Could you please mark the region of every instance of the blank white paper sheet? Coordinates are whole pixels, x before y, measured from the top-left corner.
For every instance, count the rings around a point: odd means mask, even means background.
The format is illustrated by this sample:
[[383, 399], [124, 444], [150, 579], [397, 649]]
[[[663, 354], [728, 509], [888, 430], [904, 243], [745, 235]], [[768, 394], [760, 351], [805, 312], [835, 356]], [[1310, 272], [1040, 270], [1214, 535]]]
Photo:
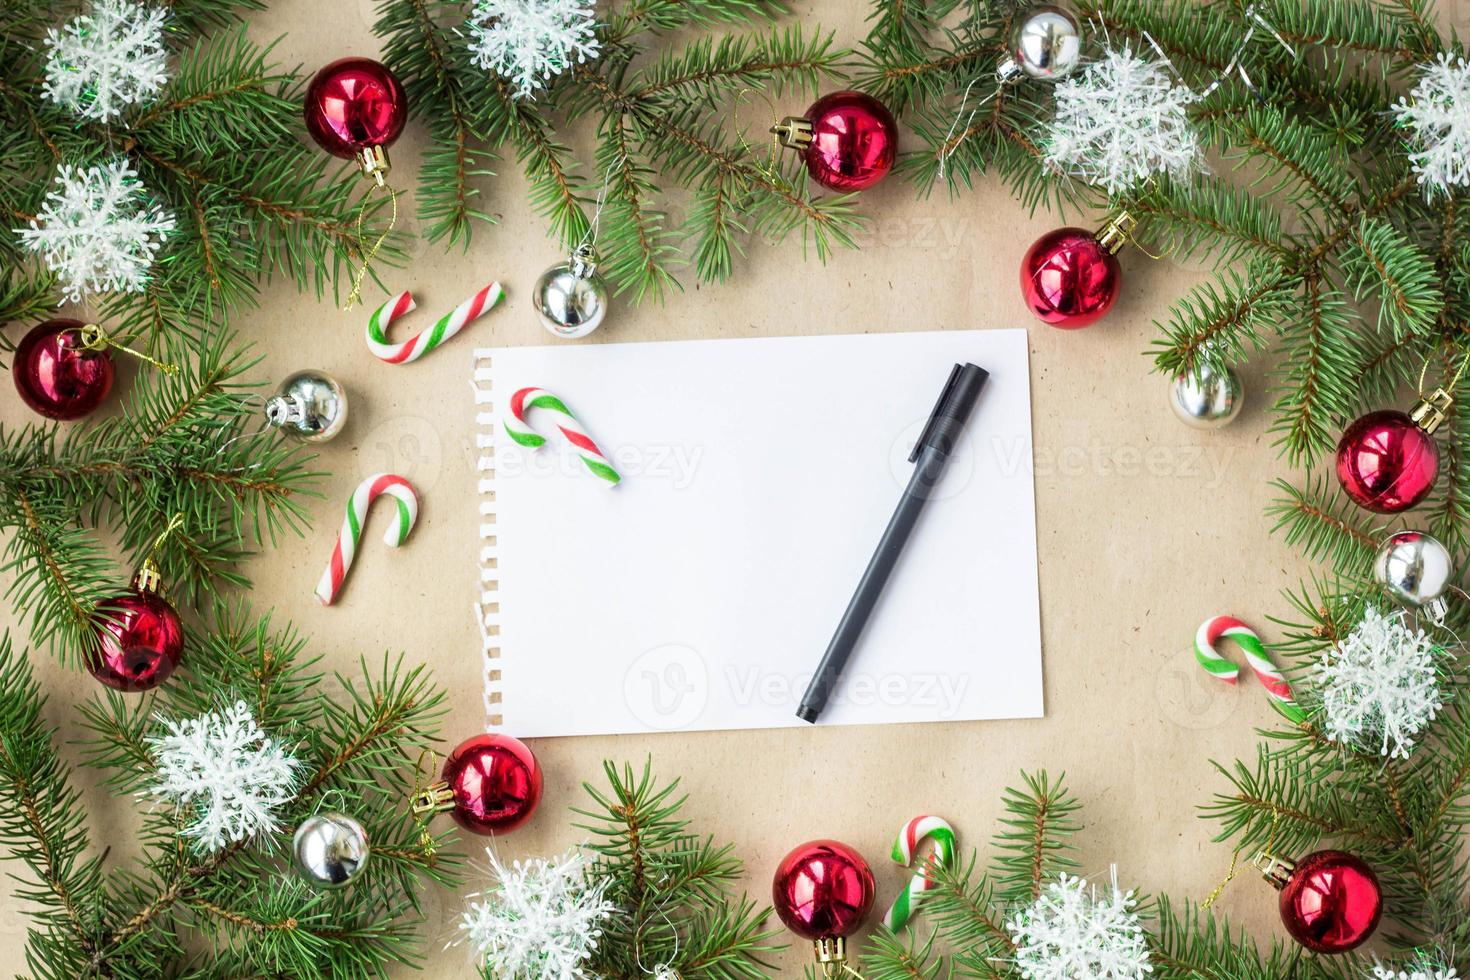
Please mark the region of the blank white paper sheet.
[[[1027, 337], [1022, 329], [651, 343], [624, 343], [476, 350], [475, 385], [480, 438], [481, 573], [488, 703], [502, 730], [524, 737], [801, 726], [795, 709], [912, 471], [907, 456], [955, 363], [970, 360], [991, 373], [961, 446], [923, 515], [819, 725], [868, 724], [1039, 717], [1043, 710]], [[589, 474], [548, 413], [531, 411], [527, 422], [548, 436], [547, 445], [531, 451], [512, 442], [501, 423], [514, 391], [539, 386], [561, 397], [624, 477], [615, 488]]]

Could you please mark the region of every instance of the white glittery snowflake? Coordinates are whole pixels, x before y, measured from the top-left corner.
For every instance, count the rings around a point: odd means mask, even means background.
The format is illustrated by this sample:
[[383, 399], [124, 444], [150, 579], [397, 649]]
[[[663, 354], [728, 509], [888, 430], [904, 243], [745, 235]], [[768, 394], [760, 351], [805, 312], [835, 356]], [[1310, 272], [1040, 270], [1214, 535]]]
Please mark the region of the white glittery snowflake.
[[1135, 911], [1136, 901], [1132, 892], [1123, 892], [1117, 887], [1115, 869], [1113, 881], [1100, 898], [1097, 888], [1081, 878], [1064, 874], [1045, 888], [1040, 896], [1005, 924], [1016, 946], [1016, 964], [1024, 980], [1136, 980], [1152, 973], [1143, 927]]
[[1130, 188], [1160, 173], [1182, 178], [1200, 165], [1199, 138], [1187, 115], [1187, 107], [1198, 98], [1190, 89], [1175, 82], [1163, 62], [1143, 60], [1126, 47], [1121, 50], [1107, 49], [1100, 60], [1087, 67], [1080, 77], [1065, 80], [1056, 87], [1056, 114], [1045, 141], [1045, 160], [1056, 169], [1099, 186], [1111, 193]]
[[469, 26], [474, 64], [492, 70], [515, 85], [517, 98], [527, 98], [574, 62], [581, 63], [597, 56], [601, 46], [595, 35], [594, 5], [592, 0], [476, 0]]
[[167, 15], [165, 9], [125, 0], [96, 0], [90, 13], [79, 15], [66, 24], [62, 30], [49, 29], [46, 40], [48, 51], [43, 92], [46, 97], [83, 118], [104, 122], [120, 115], [126, 107], [143, 103], [153, 98], [168, 80], [163, 33]]
[[1380, 964], [1373, 967], [1371, 974], [1365, 974], [1365, 980], [1460, 980], [1455, 968], [1444, 966], [1439, 962], [1431, 958], [1424, 958], [1416, 962], [1409, 970], [1399, 970]]
[[1411, 149], [1410, 160], [1419, 182], [1431, 196], [1454, 186], [1470, 186], [1470, 64], [1460, 57], [1442, 53], [1438, 60], [1422, 68], [1418, 82], [1406, 98], [1401, 98], [1392, 110], [1397, 123], [1406, 129]]
[[497, 977], [506, 980], [580, 980], [587, 976], [583, 969], [602, 936], [602, 925], [615, 909], [604, 897], [605, 881], [590, 882], [584, 855], [575, 850], [552, 860], [517, 861], [507, 869], [487, 850], [495, 883], [488, 891], [470, 897], [474, 900], [460, 918], [460, 930]]
[[1442, 704], [1438, 667], [1441, 651], [1422, 630], [1410, 630], [1397, 618], [1384, 616], [1371, 606], [1351, 634], [1321, 659], [1314, 669], [1322, 700], [1324, 727], [1328, 738], [1360, 750], [1398, 758], [1408, 758], [1417, 737], [1436, 716]]
[[66, 299], [76, 302], [85, 294], [111, 291], [134, 292], [143, 290], [157, 252], [176, 224], [172, 213], [148, 199], [150, 195], [124, 157], [105, 164], [79, 168], [64, 164], [59, 167], [54, 188], [47, 194], [43, 207], [29, 227], [16, 229], [24, 247], [41, 254], [47, 266], [59, 276]]
[[278, 830], [277, 811], [294, 797], [299, 780], [301, 766], [276, 739], [269, 737], [259, 728], [248, 705], [240, 700], [223, 712], [209, 712], [197, 718], [164, 722], [168, 733], [148, 738], [157, 766], [157, 781], [148, 789], [151, 794], [194, 812], [182, 835], [193, 839], [197, 849], [206, 853], [260, 834]]

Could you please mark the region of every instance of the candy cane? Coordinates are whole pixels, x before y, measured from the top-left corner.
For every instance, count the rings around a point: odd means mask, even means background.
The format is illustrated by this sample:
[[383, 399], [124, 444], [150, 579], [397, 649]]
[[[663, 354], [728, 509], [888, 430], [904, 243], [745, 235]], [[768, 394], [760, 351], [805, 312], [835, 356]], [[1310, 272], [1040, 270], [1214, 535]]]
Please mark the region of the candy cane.
[[465, 327], [497, 304], [504, 295], [504, 290], [496, 281], [480, 290], [430, 327], [400, 344], [390, 343], [387, 338], [387, 329], [393, 321], [416, 309], [416, 304], [410, 292], [403, 291], [378, 308], [368, 320], [365, 336], [368, 348], [375, 356], [388, 363], [399, 364], [415, 361], [453, 337]]
[[1307, 719], [1306, 712], [1296, 703], [1291, 687], [1273, 661], [1264, 644], [1255, 632], [1239, 620], [1229, 616], [1220, 615], [1205, 621], [1197, 630], [1194, 650], [1197, 660], [1209, 673], [1230, 684], [1238, 683], [1239, 669], [1216, 650], [1215, 644], [1223, 638], [1233, 639], [1245, 654], [1248, 663], [1263, 685], [1277, 710], [1290, 721], [1300, 724]]
[[315, 593], [323, 605], [331, 605], [339, 594], [355, 556], [369, 508], [378, 496], [386, 494], [394, 498], [397, 508], [396, 519], [383, 537], [389, 547], [398, 547], [406, 540], [414, 525], [418, 510], [418, 497], [412, 485], [403, 477], [392, 474], [377, 474], [367, 478], [358, 485], [348, 502], [345, 518], [330, 560], [319, 581]]
[[563, 402], [556, 396], [540, 388], [529, 387], [515, 391], [510, 402], [510, 415], [504, 419], [504, 426], [510, 438], [523, 447], [534, 449], [545, 444], [546, 438], [530, 428], [525, 417], [530, 409], [541, 409], [557, 413], [560, 417], [555, 424], [569, 442], [576, 447], [583, 462], [592, 473], [614, 487], [620, 482], [621, 477]]
[[942, 818], [931, 815], [921, 815], [911, 819], [900, 829], [890, 856], [895, 862], [906, 867], [911, 866], [920, 843], [926, 839], [932, 840], [934, 848], [886, 913], [883, 922], [889, 930], [896, 933], [904, 929], [916, 910], [916, 906], [926, 893], [938, 886], [930, 869], [952, 867], [955, 855], [955, 835], [952, 826]]

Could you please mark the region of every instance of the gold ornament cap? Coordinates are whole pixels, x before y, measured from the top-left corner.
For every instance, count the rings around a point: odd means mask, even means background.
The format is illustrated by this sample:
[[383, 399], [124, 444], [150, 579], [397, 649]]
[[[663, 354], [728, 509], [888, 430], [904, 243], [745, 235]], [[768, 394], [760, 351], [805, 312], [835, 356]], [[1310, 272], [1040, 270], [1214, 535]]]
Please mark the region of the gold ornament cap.
[[162, 593], [162, 580], [161, 571], [155, 561], [149, 556], [135, 573], [132, 582], [132, 588], [141, 593], [158, 595]]
[[1289, 881], [1296, 868], [1295, 863], [1288, 859], [1278, 857], [1263, 851], [1256, 856], [1253, 863], [1262, 874], [1264, 879], [1278, 890], [1284, 888]]
[[846, 937], [831, 937], [815, 940], [813, 946], [814, 954], [822, 976], [828, 980], [837, 980], [842, 977], [851, 980], [863, 980], [862, 975], [848, 963]]
[[811, 121], [802, 117], [787, 116], [777, 125], [771, 127], [770, 132], [775, 135], [782, 146], [803, 151], [811, 145], [814, 139], [813, 128]]
[[1427, 395], [1423, 395], [1410, 412], [1410, 419], [1428, 434], [1432, 435], [1445, 420], [1454, 403], [1454, 396], [1441, 386]]
[[378, 187], [386, 187], [386, 174], [390, 171], [391, 166], [385, 150], [382, 146], [374, 146], [364, 148], [358, 151], [355, 157], [363, 176], [372, 178]]
[[454, 806], [454, 794], [447, 782], [441, 781], [431, 784], [411, 796], [411, 813], [420, 816], [450, 811]]
[[1131, 238], [1131, 234], [1137, 223], [1136, 219], [1126, 210], [1120, 210], [1110, 217], [1109, 221], [1097, 234], [1097, 238], [1100, 245], [1111, 254], [1116, 255]]

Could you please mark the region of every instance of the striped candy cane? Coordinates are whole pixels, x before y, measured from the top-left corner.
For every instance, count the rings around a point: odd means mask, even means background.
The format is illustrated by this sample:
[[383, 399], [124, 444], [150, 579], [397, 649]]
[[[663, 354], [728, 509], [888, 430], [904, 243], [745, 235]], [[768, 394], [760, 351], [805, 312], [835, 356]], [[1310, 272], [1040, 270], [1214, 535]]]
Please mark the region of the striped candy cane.
[[515, 391], [510, 402], [510, 414], [504, 418], [504, 426], [511, 439], [522, 446], [533, 449], [545, 445], [546, 439], [530, 427], [526, 420], [526, 414], [532, 409], [541, 409], [559, 414], [556, 424], [563, 435], [578, 451], [583, 462], [592, 473], [612, 486], [616, 486], [622, 479], [609, 461], [566, 406], [557, 396], [539, 388], [529, 387]]
[[403, 291], [378, 308], [369, 318], [365, 335], [368, 348], [375, 356], [388, 363], [399, 364], [415, 361], [453, 337], [465, 327], [497, 304], [504, 295], [504, 289], [496, 282], [483, 288], [427, 329], [401, 343], [390, 343], [387, 338], [388, 327], [395, 320], [416, 309], [416, 304], [410, 292]]
[[397, 508], [396, 519], [383, 538], [389, 547], [398, 547], [406, 540], [414, 525], [418, 510], [418, 497], [412, 485], [403, 477], [392, 474], [376, 474], [362, 481], [354, 491], [348, 503], [344, 522], [329, 562], [318, 583], [315, 593], [324, 606], [333, 604], [341, 590], [356, 553], [367, 515], [372, 503], [378, 496], [386, 494], [394, 498]]
[[955, 857], [955, 836], [952, 826], [942, 818], [931, 815], [921, 815], [911, 819], [901, 828], [895, 841], [891, 856], [895, 862], [906, 867], [913, 865], [916, 852], [921, 842], [929, 838], [933, 843], [933, 851], [919, 868], [884, 916], [884, 925], [891, 931], [896, 933], [904, 929], [916, 910], [916, 906], [926, 893], [938, 886], [928, 871], [934, 867], [951, 867]]
[[1199, 663], [1211, 674], [1227, 683], [1234, 684], [1238, 681], [1239, 669], [1217, 651], [1216, 644], [1223, 638], [1233, 639], [1246, 655], [1247, 662], [1263, 685], [1277, 710], [1291, 722], [1299, 724], [1307, 720], [1306, 712], [1296, 703], [1290, 686], [1271, 658], [1264, 644], [1256, 633], [1237, 618], [1222, 615], [1206, 620], [1197, 631], [1195, 641], [1195, 655]]

